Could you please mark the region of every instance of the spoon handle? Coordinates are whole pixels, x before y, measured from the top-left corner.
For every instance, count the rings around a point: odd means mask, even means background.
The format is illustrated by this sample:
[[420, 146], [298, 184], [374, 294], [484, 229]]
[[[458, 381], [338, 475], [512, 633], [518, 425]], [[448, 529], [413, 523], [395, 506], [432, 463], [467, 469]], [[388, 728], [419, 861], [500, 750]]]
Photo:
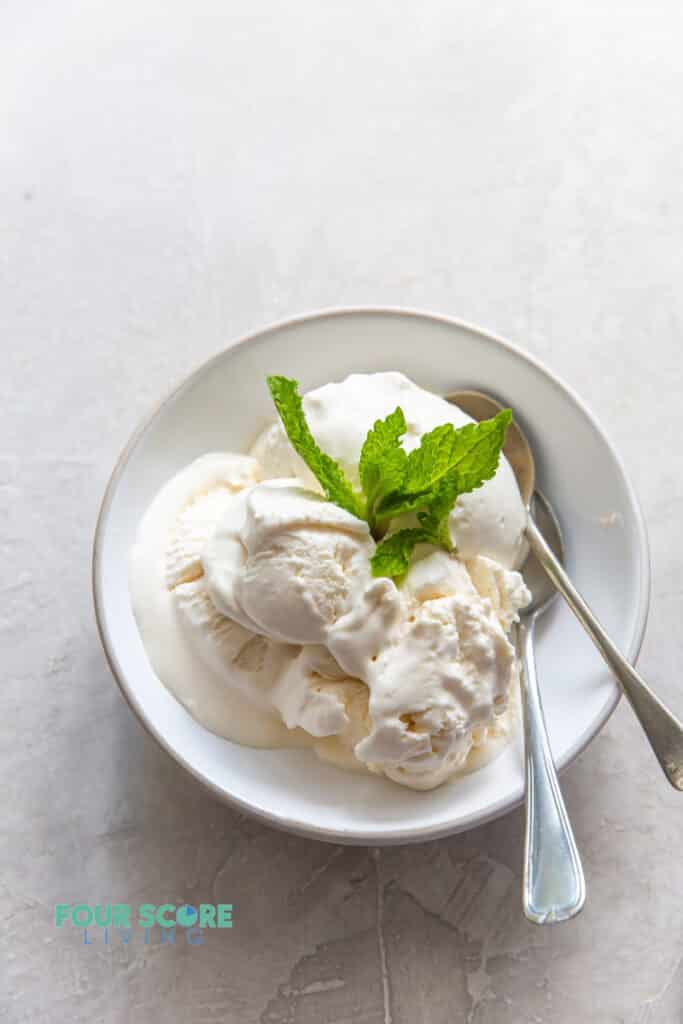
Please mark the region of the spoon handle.
[[580, 912], [585, 902], [585, 882], [580, 858], [561, 792], [549, 744], [536, 672], [534, 649], [534, 621], [533, 617], [517, 626], [517, 643], [522, 669], [521, 676], [524, 722], [526, 791], [526, 818], [523, 893], [524, 915], [533, 923], [546, 924], [568, 920]]
[[529, 515], [526, 533], [531, 549], [555, 586], [591, 638], [606, 663], [619, 682], [633, 709], [669, 782], [679, 791], [683, 791], [683, 726], [654, 693], [616, 647], [572, 583], [531, 517]]

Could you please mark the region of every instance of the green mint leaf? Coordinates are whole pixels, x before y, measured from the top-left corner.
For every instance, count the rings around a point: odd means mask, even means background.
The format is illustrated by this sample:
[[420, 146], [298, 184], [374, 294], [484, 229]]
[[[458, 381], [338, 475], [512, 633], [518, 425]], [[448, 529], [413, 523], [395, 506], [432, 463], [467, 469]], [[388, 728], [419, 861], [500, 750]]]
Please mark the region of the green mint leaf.
[[447, 471], [451, 466], [458, 432], [452, 423], [446, 423], [423, 435], [419, 447], [409, 454], [404, 485], [404, 493], [413, 494], [430, 490]]
[[496, 417], [456, 429], [452, 424], [445, 424], [424, 435], [418, 448], [409, 455], [404, 488], [405, 493], [412, 494], [432, 488], [448, 473], [457, 468], [460, 475], [460, 493], [465, 493], [475, 488], [495, 474], [507, 427], [512, 418], [512, 412], [508, 409], [500, 412]]
[[400, 530], [379, 543], [371, 560], [372, 572], [375, 577], [388, 577], [394, 579], [402, 577], [407, 571], [413, 551], [416, 545], [423, 542], [434, 543], [431, 535], [422, 528], [408, 528]]
[[302, 400], [298, 390], [298, 382], [281, 376], [268, 376], [267, 382], [277, 410], [291, 444], [317, 479], [327, 498], [358, 518], [365, 519], [365, 508], [361, 497], [354, 490], [350, 482], [337, 462], [319, 448], [308, 426], [303, 409]]
[[493, 418], [474, 424], [470, 424], [456, 431], [457, 438], [448, 472], [457, 471], [459, 495], [476, 489], [494, 476], [498, 468], [501, 453], [505, 440], [507, 428], [512, 420], [512, 413], [510, 409], [504, 409]]
[[400, 488], [404, 478], [407, 461], [407, 455], [399, 440], [407, 428], [402, 408], [398, 408], [383, 420], [377, 420], [367, 435], [360, 455], [359, 472], [362, 487], [366, 498], [369, 523], [374, 526], [374, 509], [377, 502], [385, 495]]
[[447, 516], [458, 496], [473, 490], [495, 475], [507, 428], [512, 416], [510, 409], [501, 411], [496, 417], [457, 429], [451, 424], [443, 425], [423, 436], [420, 446], [408, 455], [403, 491], [387, 495], [379, 504], [376, 515], [379, 522], [421, 508], [430, 508], [436, 503], [433, 513], [440, 520]]
[[359, 464], [359, 474], [364, 493], [369, 502], [376, 497], [379, 486], [385, 484], [384, 492], [397, 489], [402, 485], [407, 454], [400, 444], [400, 439], [406, 431], [405, 417], [401, 408], [397, 409], [383, 420], [377, 420], [367, 435], [361, 452]]

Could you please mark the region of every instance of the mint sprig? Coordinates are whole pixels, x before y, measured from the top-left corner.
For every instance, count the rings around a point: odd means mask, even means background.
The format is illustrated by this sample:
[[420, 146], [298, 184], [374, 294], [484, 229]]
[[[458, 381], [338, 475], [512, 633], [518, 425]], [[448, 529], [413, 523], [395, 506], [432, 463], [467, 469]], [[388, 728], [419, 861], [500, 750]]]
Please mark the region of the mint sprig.
[[[458, 497], [477, 488], [495, 475], [512, 413], [509, 409], [501, 411], [496, 417], [459, 428], [449, 423], [437, 427], [422, 437], [420, 445], [408, 455], [400, 442], [406, 430], [405, 416], [400, 406], [383, 420], [377, 420], [366, 437], [359, 460], [359, 474], [363, 495], [357, 493], [337, 462], [320, 449], [307, 424], [297, 381], [271, 375], [267, 380], [275, 404], [290, 442], [319, 482], [327, 498], [367, 522], [378, 544], [371, 560], [373, 575], [399, 579], [407, 571], [414, 548], [420, 543], [428, 543], [451, 551], [453, 547], [449, 527], [449, 516]], [[416, 513], [419, 526], [400, 529], [381, 539], [393, 519], [409, 512]]]

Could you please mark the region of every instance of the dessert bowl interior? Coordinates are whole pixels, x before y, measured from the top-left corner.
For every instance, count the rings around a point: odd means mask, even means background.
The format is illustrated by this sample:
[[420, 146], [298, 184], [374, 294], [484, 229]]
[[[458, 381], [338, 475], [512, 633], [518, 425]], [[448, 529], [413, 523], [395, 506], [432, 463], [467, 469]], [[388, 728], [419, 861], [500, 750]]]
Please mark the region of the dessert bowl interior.
[[[100, 634], [111, 668], [128, 702], [146, 728], [175, 759], [221, 798], [273, 825], [321, 839], [362, 844], [417, 842], [474, 827], [512, 808], [523, 796], [523, 768], [519, 735], [492, 764], [429, 792], [408, 791], [383, 778], [346, 772], [321, 762], [307, 750], [259, 750], [233, 744], [200, 726], [158, 680], [150, 666], [132, 612], [128, 583], [128, 558], [140, 519], [160, 486], [193, 459], [209, 451], [246, 451], [262, 428], [275, 418], [265, 379], [267, 373], [296, 377], [303, 391], [351, 373], [399, 369], [421, 386], [441, 394], [467, 387], [490, 391], [511, 405], [535, 448], [539, 485], [555, 506], [563, 527], [569, 571], [621, 649], [635, 660], [644, 633], [649, 595], [649, 565], [646, 534], [638, 504], [618, 458], [598, 424], [571, 391], [543, 367], [500, 339], [449, 319], [407, 311], [359, 309], [321, 313], [282, 323], [235, 343], [200, 368], [161, 404], [126, 447], [108, 485], [96, 531], [93, 566], [95, 607]], [[618, 688], [567, 609], [558, 601], [539, 624], [537, 658], [552, 749], [560, 768], [569, 763], [597, 733], [618, 702]]]

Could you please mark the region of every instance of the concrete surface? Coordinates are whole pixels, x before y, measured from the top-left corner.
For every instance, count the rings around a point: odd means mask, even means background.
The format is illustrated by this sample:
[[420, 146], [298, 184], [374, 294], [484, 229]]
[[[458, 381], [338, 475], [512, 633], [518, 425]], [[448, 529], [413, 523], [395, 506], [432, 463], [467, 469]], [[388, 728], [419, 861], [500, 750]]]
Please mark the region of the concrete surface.
[[[159, 751], [134, 720], [109, 675], [95, 633], [89, 590], [90, 545], [98, 504], [113, 462], [138, 420], [173, 383], [235, 335], [304, 309], [345, 304], [403, 304], [454, 314], [508, 336], [548, 363], [598, 412], [633, 476], [651, 532], [655, 592], [641, 669], [681, 712], [683, 454], [681, 241], [683, 226], [681, 7], [673, 2], [480, 3], [460, 0], [324, 3], [302, 0], [56, 2], [6, 1], [0, 12], [0, 335], [2, 339], [0, 487], [2, 713], [0, 723], [2, 773], [0, 1019], [12, 1022], [344, 1024], [577, 1024], [681, 1024], [683, 999], [683, 799], [668, 789], [625, 706], [565, 777], [565, 790], [586, 866], [590, 903], [576, 922], [546, 931], [523, 922], [519, 911], [520, 813], [450, 841], [380, 852], [337, 848], [272, 833], [218, 805]], [[196, 946], [83, 945], [81, 932], [52, 926], [55, 902], [164, 902], [234, 902], [236, 925]]]

